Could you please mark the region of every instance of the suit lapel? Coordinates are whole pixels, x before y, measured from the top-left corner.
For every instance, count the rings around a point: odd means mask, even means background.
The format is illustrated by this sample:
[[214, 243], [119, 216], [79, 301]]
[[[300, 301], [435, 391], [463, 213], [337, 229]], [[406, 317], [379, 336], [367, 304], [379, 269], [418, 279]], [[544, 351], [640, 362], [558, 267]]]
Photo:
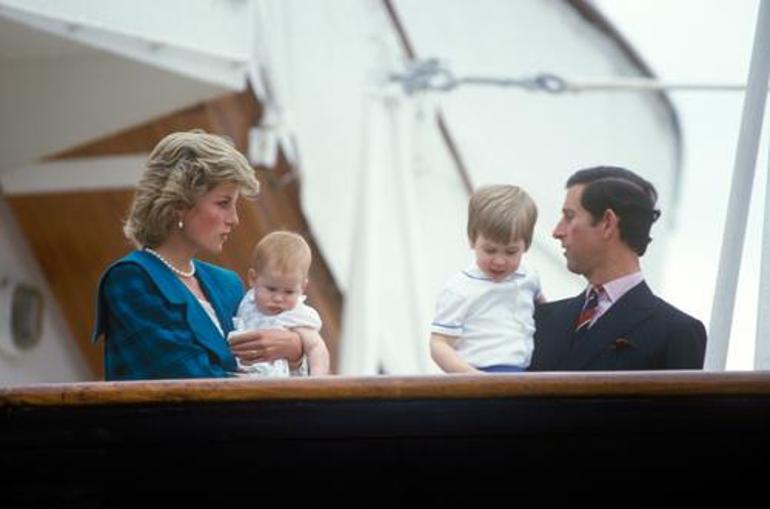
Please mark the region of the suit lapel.
[[[163, 295], [169, 302], [184, 306], [186, 320], [197, 341], [202, 345], [215, 353], [222, 359], [226, 359], [229, 353], [226, 341], [195, 297], [176, 276], [155, 257], [145, 252], [137, 251], [128, 256], [145, 268], [160, 290]], [[226, 335], [231, 329], [231, 317], [224, 317], [222, 304], [219, 300], [214, 298], [218, 293], [208, 290], [215, 286], [210, 275], [203, 265], [195, 262], [198, 279], [214, 309]]]
[[549, 312], [538, 324], [536, 349], [542, 349], [541, 355], [548, 370], [562, 370], [569, 359], [573, 332], [578, 315], [583, 305], [584, 297], [582, 293], [576, 297], [553, 304], [553, 308]]
[[590, 366], [593, 359], [612, 344], [617, 339], [626, 335], [654, 312], [655, 298], [646, 283], [642, 282], [624, 295], [604, 314], [597, 320], [584, 337], [576, 339], [573, 345], [572, 351], [567, 361], [567, 368], [576, 370], [585, 369]]

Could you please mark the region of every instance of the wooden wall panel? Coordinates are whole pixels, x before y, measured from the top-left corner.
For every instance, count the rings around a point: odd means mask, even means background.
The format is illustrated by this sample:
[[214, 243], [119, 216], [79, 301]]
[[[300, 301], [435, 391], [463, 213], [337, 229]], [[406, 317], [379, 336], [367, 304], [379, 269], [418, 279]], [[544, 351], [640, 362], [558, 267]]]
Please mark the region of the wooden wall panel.
[[[628, 372], [624, 373], [539, 373], [417, 377], [340, 377], [256, 383], [245, 379], [135, 383], [121, 382], [0, 388], [0, 458], [4, 467], [0, 485], [4, 507], [61, 507], [66, 500], [76, 507], [143, 507], [150, 500], [173, 500], [176, 506], [189, 507], [211, 498], [212, 486], [226, 486], [228, 504], [254, 505], [255, 484], [277, 489], [259, 491], [260, 500], [299, 506], [317, 506], [319, 494], [333, 493], [338, 506], [391, 507], [485, 507], [510, 498], [515, 482], [516, 500], [535, 507], [554, 500], [562, 506], [590, 496], [622, 506], [641, 499], [646, 506], [679, 500], [688, 506], [705, 507], [719, 498], [732, 500], [731, 507], [750, 507], [765, 497], [770, 449], [770, 377], [769, 373]], [[295, 489], [298, 458], [305, 470], [314, 473], [302, 479], [302, 489]]]
[[27, 239], [58, 302], [83, 355], [94, 373], [101, 376], [102, 370], [102, 345], [90, 345], [90, 334], [93, 321], [96, 284], [102, 271], [116, 255], [127, 251], [129, 246], [121, 231], [121, 222], [133, 194], [130, 190], [106, 192], [81, 192], [15, 196], [9, 197], [8, 201]]
[[[93, 324], [94, 302], [98, 278], [109, 263], [132, 249], [122, 234], [122, 225], [133, 194], [133, 189], [18, 195], [9, 197], [8, 201], [48, 280], [83, 354], [97, 377], [103, 377], [101, 345], [91, 346], [89, 336]], [[231, 236], [221, 256], [202, 258], [233, 269], [245, 278], [253, 245], [264, 234], [279, 228], [290, 229], [304, 235], [311, 245], [314, 256], [307, 293], [310, 302], [319, 312], [324, 322], [322, 333], [332, 355], [332, 369], [336, 371], [342, 297], [328, 267], [312, 237], [299, 204], [299, 184], [286, 161], [281, 157], [275, 168], [259, 168], [256, 173], [261, 183], [261, 194], [255, 201], [241, 200], [238, 208], [240, 224]], [[249, 127], [258, 124], [262, 109], [249, 90], [242, 93], [230, 94], [151, 121], [131, 129], [53, 155], [47, 159], [55, 160], [149, 152], [162, 137], [173, 131], [197, 128], [229, 136], [241, 152], [246, 152]]]

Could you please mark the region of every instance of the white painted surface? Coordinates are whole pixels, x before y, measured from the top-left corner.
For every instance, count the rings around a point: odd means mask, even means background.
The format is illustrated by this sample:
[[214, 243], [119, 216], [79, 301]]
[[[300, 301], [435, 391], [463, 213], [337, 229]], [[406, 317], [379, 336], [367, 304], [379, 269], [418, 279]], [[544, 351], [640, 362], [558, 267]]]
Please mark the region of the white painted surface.
[[[14, 217], [4, 197], [0, 195], [0, 277], [9, 277], [14, 280], [34, 285], [41, 289], [44, 296], [43, 336], [37, 346], [19, 356], [9, 356], [0, 352], [0, 385], [7, 385], [49, 382], [72, 382], [96, 379], [88, 368], [53, 296], [45, 278], [19, 229]], [[0, 322], [0, 334], [8, 335], [8, 325]]]
[[0, 174], [0, 184], [6, 196], [21, 194], [127, 188], [134, 188], [144, 171], [147, 155], [129, 155], [112, 157], [99, 157], [43, 162], [10, 169]]
[[101, 137], [245, 86], [251, 57], [251, 3], [245, 0], [166, 0], [162, 5], [150, 0], [131, 2], [98, 2], [86, 0], [46, 1], [0, 0], [0, 170], [29, 162], [81, 143]]
[[224, 89], [185, 79], [173, 74], [103, 53], [88, 53], [54, 58], [12, 59], [0, 61], [0, 170], [18, 166], [54, 153], [116, 132], [224, 93]]
[[55, 2], [44, 0], [21, 1], [13, 0], [1, 0], [0, 5], [0, 16], [42, 31], [52, 34], [197, 80], [240, 90], [244, 87], [248, 69], [250, 32], [248, 22], [249, 2], [236, 0], [202, 1], [165, 0], [162, 10], [157, 8], [157, 2], [142, 0], [127, 2], [96, 2], [89, 0], [70, 0]]

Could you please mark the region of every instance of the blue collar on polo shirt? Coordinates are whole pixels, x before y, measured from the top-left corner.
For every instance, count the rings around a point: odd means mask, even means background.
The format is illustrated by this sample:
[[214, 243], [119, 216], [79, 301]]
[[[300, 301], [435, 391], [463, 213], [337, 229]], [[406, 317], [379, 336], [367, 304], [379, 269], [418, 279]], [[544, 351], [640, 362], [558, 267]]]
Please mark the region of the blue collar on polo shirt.
[[492, 282], [507, 282], [515, 279], [522, 278], [526, 276], [521, 264], [518, 269], [510, 274], [500, 281], [496, 281], [482, 271], [474, 261], [469, 267], [461, 272], [468, 277], [474, 279], [484, 280]]

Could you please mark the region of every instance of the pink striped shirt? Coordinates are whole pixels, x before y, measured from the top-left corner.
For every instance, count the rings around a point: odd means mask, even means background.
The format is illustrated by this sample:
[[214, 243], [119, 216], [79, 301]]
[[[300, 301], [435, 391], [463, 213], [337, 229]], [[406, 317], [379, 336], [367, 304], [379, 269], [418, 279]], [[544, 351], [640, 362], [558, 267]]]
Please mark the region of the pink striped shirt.
[[[640, 270], [608, 282], [602, 285], [604, 291], [599, 296], [596, 311], [593, 316], [589, 327], [593, 325], [605, 312], [627, 292], [645, 280]], [[585, 290], [586, 298], [591, 287], [590, 284]]]

